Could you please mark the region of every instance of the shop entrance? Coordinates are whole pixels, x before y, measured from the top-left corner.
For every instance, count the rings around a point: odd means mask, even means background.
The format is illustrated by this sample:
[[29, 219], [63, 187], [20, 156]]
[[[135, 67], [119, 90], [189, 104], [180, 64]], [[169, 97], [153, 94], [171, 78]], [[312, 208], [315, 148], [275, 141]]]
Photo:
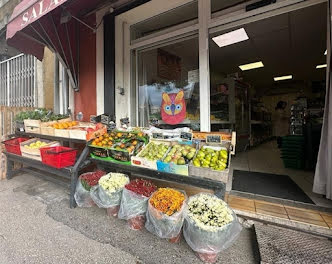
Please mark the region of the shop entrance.
[[248, 23], [210, 33], [209, 43], [210, 57], [211, 131], [234, 129], [237, 133], [237, 153], [232, 162], [234, 171], [232, 191], [236, 192], [277, 198], [332, 207], [331, 202], [312, 192], [313, 180], [319, 145], [325, 97], [326, 63], [326, 43], [327, 21], [326, 17], [327, 3], [323, 3]]

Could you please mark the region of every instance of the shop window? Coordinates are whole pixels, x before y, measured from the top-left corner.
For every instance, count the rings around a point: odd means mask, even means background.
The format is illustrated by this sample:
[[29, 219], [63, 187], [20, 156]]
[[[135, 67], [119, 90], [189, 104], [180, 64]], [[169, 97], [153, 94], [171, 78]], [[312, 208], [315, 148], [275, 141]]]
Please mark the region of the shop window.
[[198, 18], [198, 5], [197, 1], [193, 1], [189, 3], [168, 11], [166, 12], [148, 19], [133, 25], [130, 28], [131, 40], [135, 40], [152, 34], [157, 32], [186, 22], [191, 21]]
[[250, 1], [248, 0], [231, 0], [225, 1], [215, 0], [211, 0], [211, 12], [213, 13], [227, 9], [233, 7], [238, 6], [240, 4], [245, 3]]
[[137, 103], [138, 107], [137, 117], [139, 126], [147, 126], [151, 123], [163, 128], [172, 128], [184, 126], [190, 126], [195, 130], [199, 130], [199, 75], [198, 38], [196, 37], [167, 45], [138, 52], [135, 66], [137, 74], [136, 81], [137, 84], [134, 92], [138, 97]]

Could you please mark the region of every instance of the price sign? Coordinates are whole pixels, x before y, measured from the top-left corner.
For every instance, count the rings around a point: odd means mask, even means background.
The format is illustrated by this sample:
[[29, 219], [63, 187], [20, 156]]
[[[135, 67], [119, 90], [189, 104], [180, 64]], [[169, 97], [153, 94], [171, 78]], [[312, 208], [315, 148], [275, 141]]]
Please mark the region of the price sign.
[[206, 138], [206, 142], [209, 143], [221, 143], [221, 135], [207, 135]]
[[90, 118], [90, 122], [93, 123], [97, 123], [97, 117], [95, 115], [91, 115]]
[[102, 114], [100, 120], [101, 123], [107, 125], [112, 124], [110, 123], [115, 121], [111, 119], [113, 118], [112, 117], [108, 115], [104, 114]]
[[191, 133], [185, 132], [181, 132], [180, 137], [181, 139], [185, 140], [192, 141], [193, 134]]
[[112, 121], [107, 125], [109, 130], [112, 130], [116, 128], [116, 123]]
[[152, 138], [157, 139], [164, 139], [163, 134], [161, 133], [152, 133]]
[[159, 120], [157, 119], [150, 119], [150, 124], [151, 126], [155, 126], [159, 124]]
[[129, 123], [129, 118], [127, 117], [128, 118], [124, 118], [120, 119], [121, 126], [122, 125], [128, 125]]

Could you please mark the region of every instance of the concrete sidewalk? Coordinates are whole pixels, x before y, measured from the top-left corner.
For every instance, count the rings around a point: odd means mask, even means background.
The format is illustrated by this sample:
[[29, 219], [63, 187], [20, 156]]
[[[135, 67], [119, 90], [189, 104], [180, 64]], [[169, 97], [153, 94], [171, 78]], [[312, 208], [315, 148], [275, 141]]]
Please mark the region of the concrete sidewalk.
[[[184, 241], [179, 244], [172, 244], [167, 241], [156, 237], [145, 230], [141, 231], [133, 231], [129, 229], [125, 221], [107, 218], [105, 209], [93, 208], [82, 208], [70, 209], [68, 201], [68, 190], [56, 184], [26, 174], [17, 176], [11, 180], [0, 181], [0, 264], [25, 263], [134, 263], [161, 263], [165, 264], [184, 263], [202, 263]], [[218, 263], [258, 263], [258, 250], [253, 230], [245, 228], [234, 245], [220, 254]]]

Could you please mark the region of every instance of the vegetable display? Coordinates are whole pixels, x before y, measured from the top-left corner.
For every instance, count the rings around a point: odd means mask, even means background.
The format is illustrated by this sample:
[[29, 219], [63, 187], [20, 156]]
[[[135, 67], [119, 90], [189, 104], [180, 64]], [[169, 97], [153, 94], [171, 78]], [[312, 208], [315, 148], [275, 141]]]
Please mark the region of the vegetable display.
[[161, 212], [169, 216], [170, 216], [179, 211], [182, 207], [182, 205], [185, 199], [185, 195], [179, 191], [169, 188], [160, 188], [153, 194], [149, 202], [155, 208]]
[[134, 180], [133, 180], [128, 184], [124, 187], [127, 189], [137, 194], [142, 195], [146, 197], [150, 197], [152, 193], [156, 191], [157, 188], [151, 181], [147, 180], [140, 179], [136, 179]]
[[115, 193], [116, 192], [121, 189], [127, 184], [129, 183], [129, 179], [125, 174], [119, 173], [110, 173], [106, 175], [101, 177], [99, 180], [99, 186], [109, 194]]
[[81, 183], [85, 190], [90, 191], [91, 187], [97, 185], [100, 178], [106, 174], [104, 171], [99, 170], [94, 172], [84, 174], [80, 177]]
[[53, 113], [46, 109], [41, 108], [30, 111], [26, 111], [18, 113], [15, 117], [15, 121], [22, 121], [26, 119], [36, 120], [40, 120], [43, 122], [55, 121], [63, 119], [69, 117], [68, 115], [62, 115], [58, 114], [58, 115]]
[[228, 224], [233, 221], [232, 211], [227, 207], [226, 203], [217, 197], [206, 194], [200, 194], [190, 199], [188, 205], [188, 217], [192, 218], [197, 226], [204, 230], [216, 232], [218, 228]]
[[211, 168], [214, 170], [221, 171], [226, 169], [227, 165], [228, 157], [228, 153], [226, 149], [217, 150], [212, 148], [206, 147], [202, 147], [198, 152], [194, 160], [193, 161], [193, 165], [197, 167]]

